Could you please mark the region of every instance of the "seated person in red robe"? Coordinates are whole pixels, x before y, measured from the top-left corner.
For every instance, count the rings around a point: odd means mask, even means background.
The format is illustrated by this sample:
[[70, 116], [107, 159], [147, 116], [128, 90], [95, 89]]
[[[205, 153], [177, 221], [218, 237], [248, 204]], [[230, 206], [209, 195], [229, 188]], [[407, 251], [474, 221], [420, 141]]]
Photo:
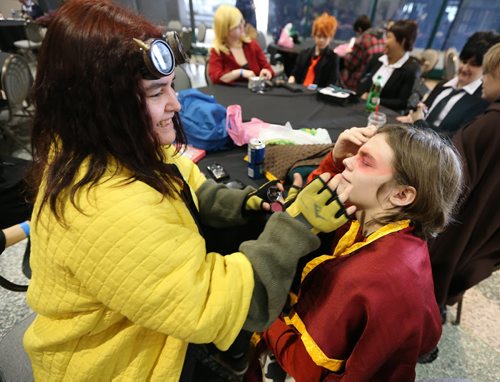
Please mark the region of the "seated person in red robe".
[[245, 35], [245, 21], [241, 13], [236, 7], [225, 4], [221, 4], [214, 15], [214, 29], [215, 37], [208, 61], [208, 74], [212, 83], [232, 83], [236, 81], [248, 81], [249, 78], [256, 76], [269, 80], [273, 77], [274, 73], [262, 50], [256, 41], [251, 39]]
[[288, 80], [289, 83], [298, 83], [307, 86], [315, 84], [322, 88], [332, 84], [336, 85], [340, 81], [339, 62], [337, 55], [333, 51], [330, 45], [336, 31], [337, 26], [337, 22], [335, 17], [328, 15], [326, 12], [314, 20], [312, 33], [315, 43], [313, 47], [305, 49], [298, 55], [296, 63], [292, 73]]
[[[449, 220], [461, 188], [462, 172], [460, 160], [454, 149], [434, 132], [397, 125], [387, 125], [377, 130], [370, 128], [352, 128], [341, 133], [334, 148], [311, 177], [328, 172], [338, 177], [337, 193], [348, 194], [346, 201], [356, 207], [355, 219], [340, 228], [326, 239], [329, 249], [308, 261], [302, 269], [296, 298], [288, 313], [284, 313], [262, 334], [263, 342], [284, 370], [297, 381], [411, 381], [415, 379], [415, 366], [418, 358], [435, 347], [441, 335], [441, 323], [439, 311], [434, 295], [431, 269], [426, 240], [442, 230]], [[261, 380], [260, 370], [253, 368], [246, 379]]]

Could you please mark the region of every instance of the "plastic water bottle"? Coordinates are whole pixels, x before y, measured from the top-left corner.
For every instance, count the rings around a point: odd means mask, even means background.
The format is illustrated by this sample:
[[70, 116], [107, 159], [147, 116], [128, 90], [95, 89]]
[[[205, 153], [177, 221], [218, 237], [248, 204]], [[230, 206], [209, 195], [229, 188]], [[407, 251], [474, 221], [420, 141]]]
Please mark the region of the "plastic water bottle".
[[381, 75], [378, 75], [372, 85], [366, 102], [366, 110], [371, 112], [375, 111], [375, 110], [377, 106], [380, 102], [380, 98], [381, 88], [382, 90], [381, 82], [382, 78]]

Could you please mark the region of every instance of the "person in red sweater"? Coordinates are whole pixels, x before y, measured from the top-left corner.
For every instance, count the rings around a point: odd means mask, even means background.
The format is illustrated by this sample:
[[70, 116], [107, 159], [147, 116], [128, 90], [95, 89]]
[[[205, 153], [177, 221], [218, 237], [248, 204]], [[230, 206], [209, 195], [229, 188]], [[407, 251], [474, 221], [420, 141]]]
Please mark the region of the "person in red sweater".
[[[298, 274], [298, 286], [289, 311], [282, 314], [262, 335], [267, 352], [272, 352], [282, 369], [297, 381], [385, 381], [411, 381], [415, 379], [415, 367], [418, 357], [433, 349], [438, 343], [441, 333], [440, 313], [434, 295], [432, 275], [426, 239], [441, 231], [448, 222], [461, 188], [462, 172], [460, 160], [455, 150], [434, 132], [400, 125], [387, 125], [377, 130], [370, 127], [348, 129], [341, 134], [333, 150], [311, 175], [310, 179], [322, 173], [341, 174], [337, 193], [350, 189], [347, 203], [356, 206], [355, 218], [324, 239], [323, 252], [312, 254]], [[246, 380], [262, 380], [260, 371], [254, 368]], [[263, 375], [269, 377], [269, 369], [264, 368]]]
[[246, 36], [244, 30], [245, 22], [241, 13], [236, 7], [224, 4], [219, 6], [214, 16], [214, 29], [215, 37], [208, 61], [208, 74], [211, 80], [214, 84], [223, 83], [229, 84], [237, 81], [248, 81], [249, 78], [256, 76], [269, 80], [275, 75], [261, 48], [255, 40], [252, 40]]

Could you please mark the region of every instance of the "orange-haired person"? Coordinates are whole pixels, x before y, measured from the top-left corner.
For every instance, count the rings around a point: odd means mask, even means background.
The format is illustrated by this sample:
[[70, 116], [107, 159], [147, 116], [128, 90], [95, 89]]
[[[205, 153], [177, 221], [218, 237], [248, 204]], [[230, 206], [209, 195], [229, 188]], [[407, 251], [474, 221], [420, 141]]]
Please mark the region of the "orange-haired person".
[[320, 87], [324, 87], [330, 84], [336, 84], [340, 78], [339, 71], [338, 58], [331, 48], [330, 44], [335, 34], [337, 26], [337, 21], [335, 17], [329, 15], [325, 12], [314, 20], [312, 34], [316, 44], [311, 48], [306, 49], [301, 52], [298, 57], [294, 68], [292, 74], [289, 78], [288, 82], [301, 84], [308, 86], [312, 84], [316, 84]]

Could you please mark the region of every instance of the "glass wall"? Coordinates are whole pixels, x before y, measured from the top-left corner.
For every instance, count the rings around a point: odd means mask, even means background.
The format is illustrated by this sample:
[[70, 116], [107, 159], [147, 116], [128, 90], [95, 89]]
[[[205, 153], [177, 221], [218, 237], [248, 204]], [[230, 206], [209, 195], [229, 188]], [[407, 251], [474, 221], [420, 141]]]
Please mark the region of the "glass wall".
[[430, 0], [414, 0], [410, 1], [405, 1], [401, 2], [400, 6], [390, 19], [398, 20], [401, 19], [410, 19], [415, 20], [418, 24], [418, 33], [415, 45], [416, 48], [426, 48], [428, 42], [433, 35], [434, 26], [441, 12], [442, 1]]
[[460, 4], [462, 0], [448, 0], [445, 5], [439, 21], [438, 20], [436, 31], [427, 44], [430, 48], [438, 50], [445, 50], [446, 48], [445, 43], [448, 39], [450, 35], [452, 29], [452, 25], [455, 23]]
[[336, 40], [347, 40], [354, 35], [352, 25], [356, 18], [363, 14], [370, 15], [372, 3], [372, 0], [306, 0], [300, 1], [280, 0], [270, 0], [269, 21], [268, 32], [274, 36], [278, 35], [280, 31], [287, 23], [291, 22], [301, 37], [305, 38], [311, 36], [312, 24], [315, 18], [326, 12], [336, 17], [338, 22], [337, 31], [335, 37]]
[[500, 0], [462, 0], [458, 13], [448, 33], [448, 36], [443, 45], [444, 48], [453, 47], [460, 51], [468, 37], [477, 31], [485, 31], [489, 30], [493, 31], [500, 32]]
[[[213, 15], [220, 4], [227, 4], [234, 5], [236, 2], [236, 0], [192, 0], [195, 20], [196, 24], [203, 22], [207, 26], [211, 27], [213, 24]], [[189, 13], [189, 0], [184, 0], [187, 12]]]
[[[373, 26], [382, 27], [389, 20], [409, 18], [417, 21], [419, 25], [419, 31], [415, 47], [420, 48], [431, 48], [442, 50], [453, 47], [460, 51], [467, 38], [476, 31], [483, 30], [495, 30], [500, 33], [500, 0], [294, 0], [254, 0], [258, 15], [265, 18], [266, 12], [259, 12], [259, 7], [268, 7], [268, 18], [267, 33], [277, 39], [281, 30], [287, 23], [291, 22], [301, 37], [306, 38], [311, 35], [312, 21], [324, 11], [337, 17], [338, 25], [335, 40], [347, 40], [354, 35], [352, 25], [355, 19], [363, 13], [371, 17]], [[213, 14], [221, 3], [235, 4], [235, 0], [192, 0], [196, 23], [203, 22], [210, 27], [213, 23]], [[258, 29], [266, 31], [266, 23], [258, 20]], [[186, 10], [189, 10], [189, 0], [178, 0], [186, 2]]]

